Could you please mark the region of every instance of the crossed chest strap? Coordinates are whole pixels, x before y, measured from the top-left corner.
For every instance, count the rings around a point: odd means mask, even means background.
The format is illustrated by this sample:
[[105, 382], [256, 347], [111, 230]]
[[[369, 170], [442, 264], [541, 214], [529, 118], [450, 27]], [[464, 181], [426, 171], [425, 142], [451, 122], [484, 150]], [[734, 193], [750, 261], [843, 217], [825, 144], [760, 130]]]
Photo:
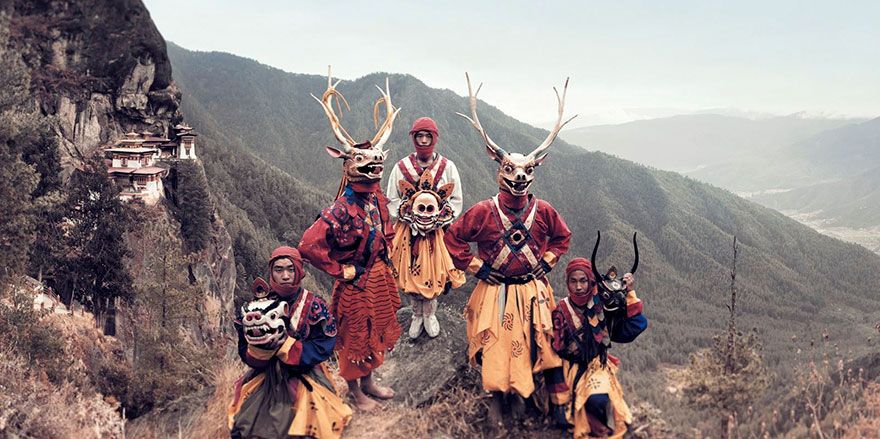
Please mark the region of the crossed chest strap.
[[410, 154], [408, 157], [398, 163], [398, 166], [406, 180], [416, 187], [422, 174], [426, 169], [430, 169], [434, 178], [433, 183], [432, 181], [433, 188], [437, 188], [446, 166], [447, 166], [447, 159], [439, 155], [430, 168], [423, 168], [417, 163], [415, 154]]
[[491, 264], [492, 268], [500, 271], [510, 263], [515, 258], [519, 258], [519, 255], [523, 256], [528, 264], [533, 270], [538, 264], [538, 260], [528, 244], [533, 238], [530, 232], [531, 227], [534, 222], [538, 204], [535, 200], [528, 209], [524, 220], [517, 218], [512, 222], [503, 211], [499, 203], [497, 194], [491, 198], [496, 209], [496, 221], [498, 221], [502, 231], [502, 240], [503, 246]]

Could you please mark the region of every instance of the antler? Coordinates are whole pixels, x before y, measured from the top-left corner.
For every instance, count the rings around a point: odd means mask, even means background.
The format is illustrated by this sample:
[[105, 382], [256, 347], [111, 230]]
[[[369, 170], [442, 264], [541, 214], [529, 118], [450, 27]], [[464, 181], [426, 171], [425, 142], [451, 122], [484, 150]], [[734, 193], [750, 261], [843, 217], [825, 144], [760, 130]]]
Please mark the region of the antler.
[[472, 117], [471, 117], [459, 112], [455, 113], [467, 119], [483, 138], [486, 144], [486, 147], [492, 151], [499, 160], [508, 153], [500, 147], [489, 137], [479, 120], [477, 113], [477, 96], [482, 86], [482, 82], [478, 87], [475, 94], [472, 90], [472, 86], [467, 72], [466, 74], [466, 78], [468, 86], [470, 108]]
[[382, 96], [375, 102], [373, 110], [374, 125], [378, 127], [378, 116], [379, 106], [384, 103], [386, 110], [386, 116], [382, 125], [370, 143], [376, 148], [380, 148], [387, 141], [391, 134], [392, 130], [392, 126], [395, 119], [401, 108], [395, 109], [391, 101], [389, 81], [386, 76], [386, 85], [385, 90], [376, 85]]
[[345, 104], [346, 108], [350, 109], [348, 102], [340, 92], [335, 88], [341, 80], [337, 81], [334, 85], [332, 81], [332, 76], [330, 66], [328, 66], [328, 87], [320, 99], [313, 94], [310, 95], [321, 104], [329, 120], [331, 128], [336, 138], [343, 147], [345, 153], [349, 153], [354, 145], [357, 144], [342, 126], [333, 108], [333, 97], [338, 95], [339, 99], [336, 104], [341, 115], [341, 107], [339, 101]]
[[564, 122], [562, 122], [564, 109], [565, 97], [566, 96], [569, 79], [567, 77], [564, 85], [564, 89], [561, 99], [558, 90], [554, 87], [553, 89], [556, 95], [558, 106], [558, 119], [555, 125], [546, 138], [543, 143], [530, 153], [528, 157], [533, 160], [539, 160], [546, 156], [546, 151], [555, 139], [562, 127], [575, 118], [577, 115], [570, 118]]

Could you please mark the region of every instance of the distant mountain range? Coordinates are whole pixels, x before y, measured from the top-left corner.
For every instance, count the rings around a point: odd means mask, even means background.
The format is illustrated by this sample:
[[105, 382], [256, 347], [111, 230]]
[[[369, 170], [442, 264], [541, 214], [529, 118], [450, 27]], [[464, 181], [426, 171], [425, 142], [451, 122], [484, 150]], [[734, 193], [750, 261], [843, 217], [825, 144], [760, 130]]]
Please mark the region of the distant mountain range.
[[[790, 335], [826, 326], [835, 337], [867, 336], [873, 329], [867, 324], [853, 323], [852, 316], [867, 314], [865, 322], [880, 320], [880, 302], [870, 289], [831, 299], [825, 292], [849, 289], [849, 282], [837, 276], [844, 271], [870, 285], [880, 285], [880, 258], [863, 248], [826, 237], [780, 214], [724, 191], [671, 172], [654, 170], [598, 152], [589, 152], [560, 140], [554, 144], [546, 164], [539, 169], [534, 192], [556, 205], [574, 233], [570, 256], [589, 255], [598, 229], [603, 231], [601, 266], [627, 264], [632, 260], [631, 235], [638, 230], [642, 260], [637, 278], [650, 309], [652, 328], [638, 346], [623, 349], [631, 366], [651, 370], [660, 362], [682, 363], [695, 348], [708, 345], [724, 314], [733, 235], [740, 239], [739, 283], [743, 324], [758, 327], [773, 363], [795, 357]], [[324, 92], [327, 77], [289, 73], [229, 54], [192, 52], [169, 43], [168, 52], [183, 96], [182, 111], [210, 143], [201, 150], [215, 193], [220, 190], [225, 212], [231, 233], [247, 229], [249, 237], [235, 237], [237, 254], [266, 252], [270, 242], [295, 242], [338, 186], [341, 164], [327, 156], [322, 147], [334, 143], [325, 116], [309, 94]], [[497, 192], [494, 163], [487, 158], [477, 133], [454, 112], [467, 110], [467, 99], [448, 90], [431, 89], [412, 75], [374, 74], [354, 80], [345, 80], [337, 87], [351, 103], [351, 111], [343, 115], [343, 125], [359, 140], [372, 135], [372, 103], [378, 94], [374, 87], [389, 77], [394, 103], [403, 109], [389, 144], [392, 163], [412, 149], [407, 131], [415, 117], [432, 116], [440, 127], [439, 151], [456, 161], [462, 176], [466, 207]], [[546, 131], [519, 122], [486, 103], [479, 104], [480, 120], [496, 142], [513, 151], [528, 151], [544, 139]], [[443, 299], [461, 306], [468, 292], [462, 290]], [[550, 275], [554, 285], [562, 288], [561, 269]], [[490, 88], [492, 78], [472, 78]]]
[[825, 219], [829, 226], [842, 226], [858, 228], [872, 227], [880, 225], [880, 166], [855, 175], [845, 175], [840, 180], [803, 187], [784, 192], [755, 195], [754, 200], [774, 209], [811, 214], [816, 218]]
[[604, 152], [654, 167], [681, 172], [692, 172], [698, 169], [731, 163], [743, 158], [779, 149], [827, 130], [843, 126], [854, 122], [847, 119], [821, 119], [803, 118], [797, 115], [757, 119], [715, 114], [692, 114], [636, 121], [617, 125], [594, 126], [562, 131], [561, 136], [567, 141], [591, 150]]
[[[589, 150], [598, 150], [659, 168], [677, 171], [696, 179], [717, 185], [770, 207], [783, 210], [801, 219], [810, 218], [812, 225], [822, 224], [850, 228], [880, 228], [880, 210], [875, 195], [880, 192], [880, 178], [876, 177], [880, 164], [880, 118], [870, 120], [826, 118], [796, 114], [784, 117], [751, 118], [714, 114], [690, 114], [631, 122], [617, 125], [592, 126], [563, 131], [564, 138]], [[866, 245], [880, 239], [864, 232], [855, 232], [853, 241]]]

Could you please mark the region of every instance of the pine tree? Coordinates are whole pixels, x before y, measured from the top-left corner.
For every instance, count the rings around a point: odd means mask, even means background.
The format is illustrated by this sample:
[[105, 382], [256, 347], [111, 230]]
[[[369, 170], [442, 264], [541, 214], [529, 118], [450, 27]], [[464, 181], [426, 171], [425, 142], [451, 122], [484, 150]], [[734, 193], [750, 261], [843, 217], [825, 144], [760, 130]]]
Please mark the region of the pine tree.
[[712, 410], [721, 420], [722, 433], [730, 437], [735, 436], [735, 426], [738, 415], [765, 390], [769, 383], [769, 377], [764, 366], [759, 339], [754, 331], [747, 336], [736, 329], [736, 279], [737, 243], [734, 237], [733, 256], [728, 324], [727, 332], [714, 336], [714, 342], [711, 348], [699, 350], [691, 355], [683, 390], [688, 402], [695, 407]]
[[212, 207], [207, 185], [207, 181], [202, 168], [192, 161], [181, 161], [177, 166], [178, 177], [177, 184], [178, 215], [181, 225], [181, 231], [190, 251], [198, 251], [207, 247], [210, 239], [210, 224], [212, 212]]
[[0, 206], [0, 256], [0, 282], [4, 282], [8, 276], [23, 272], [27, 261], [28, 249], [33, 241], [35, 225], [33, 210], [32, 192], [36, 189], [39, 177], [34, 168], [22, 160], [20, 147], [27, 120], [21, 109], [26, 105], [29, 75], [18, 57], [5, 49], [5, 39], [0, 37]]
[[33, 242], [35, 223], [32, 211], [34, 207], [29, 193], [36, 187], [38, 177], [32, 168], [20, 160], [17, 154], [11, 151], [7, 143], [0, 141], [0, 202], [3, 206], [0, 210], [0, 282], [4, 282], [9, 276], [24, 272], [27, 261], [28, 250]]
[[[65, 274], [72, 287], [73, 298], [81, 299], [95, 315], [97, 324], [103, 324], [108, 310], [112, 310], [116, 300], [120, 298], [126, 300], [131, 298], [132, 280], [123, 262], [128, 252], [123, 237], [128, 227], [128, 210], [118, 198], [119, 190], [108, 178], [105, 165], [100, 159], [92, 159], [85, 163], [82, 169], [72, 175], [69, 190], [69, 195], [65, 208], [70, 226], [67, 233], [70, 252], [65, 262]], [[114, 328], [111, 320], [105, 330]]]

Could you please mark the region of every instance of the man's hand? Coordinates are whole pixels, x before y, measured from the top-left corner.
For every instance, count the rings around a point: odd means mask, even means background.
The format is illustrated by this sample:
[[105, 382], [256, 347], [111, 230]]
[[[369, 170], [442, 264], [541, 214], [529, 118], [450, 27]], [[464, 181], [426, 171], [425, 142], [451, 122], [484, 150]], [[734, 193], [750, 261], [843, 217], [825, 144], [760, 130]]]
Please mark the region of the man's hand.
[[629, 273], [625, 273], [623, 277], [623, 281], [627, 292], [632, 291], [634, 290], [635, 282], [633, 274]]
[[542, 258], [537, 265], [532, 271], [532, 275], [533, 275], [535, 279], [539, 280], [544, 278], [553, 268], [545, 261]]
[[491, 285], [498, 285], [502, 283], [505, 277], [502, 273], [492, 268], [488, 263], [484, 262], [480, 269], [475, 273], [475, 277], [484, 281]]

